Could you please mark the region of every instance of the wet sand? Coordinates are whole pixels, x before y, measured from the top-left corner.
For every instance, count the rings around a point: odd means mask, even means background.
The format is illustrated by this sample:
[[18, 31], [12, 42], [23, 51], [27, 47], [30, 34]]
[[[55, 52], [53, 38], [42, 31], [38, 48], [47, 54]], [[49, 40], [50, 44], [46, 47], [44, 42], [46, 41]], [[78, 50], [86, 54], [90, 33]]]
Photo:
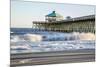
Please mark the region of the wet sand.
[[50, 52], [44, 52], [40, 53], [42, 52], [30, 53], [23, 53], [15, 54], [11, 54], [11, 59], [10, 57], [11, 61], [11, 66], [24, 66], [37, 65], [50, 64], [65, 63], [69, 63], [84, 62], [91, 62], [95, 61], [95, 50], [93, 49], [82, 49], [80, 50], [70, 50], [64, 51]]

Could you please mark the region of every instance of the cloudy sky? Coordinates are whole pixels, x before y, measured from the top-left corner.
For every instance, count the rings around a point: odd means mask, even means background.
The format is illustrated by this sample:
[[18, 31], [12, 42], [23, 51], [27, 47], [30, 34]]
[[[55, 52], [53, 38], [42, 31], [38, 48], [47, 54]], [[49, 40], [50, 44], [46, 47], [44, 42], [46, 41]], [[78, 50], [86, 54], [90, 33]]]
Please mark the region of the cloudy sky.
[[77, 17], [82, 16], [95, 14], [95, 9], [96, 9], [95, 5], [83, 5], [73, 4], [69, 4], [65, 3], [67, 4], [55, 3], [48, 3], [36, 2], [20, 1], [12, 0], [11, 3], [11, 27], [32, 27], [32, 21], [45, 21], [45, 15], [49, 14], [50, 13], [54, 10], [65, 18], [66, 16]]

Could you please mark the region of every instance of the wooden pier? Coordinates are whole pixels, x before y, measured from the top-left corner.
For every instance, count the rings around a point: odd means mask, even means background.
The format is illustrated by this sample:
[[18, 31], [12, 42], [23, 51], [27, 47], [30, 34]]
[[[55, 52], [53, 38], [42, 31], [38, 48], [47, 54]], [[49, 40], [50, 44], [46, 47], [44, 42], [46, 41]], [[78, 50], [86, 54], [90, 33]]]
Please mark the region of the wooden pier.
[[47, 21], [49, 22], [45, 21], [33, 21], [32, 24], [33, 22], [32, 28], [40, 29], [41, 31], [41, 29], [51, 31], [65, 32], [90, 32], [95, 33], [95, 15], [87, 15], [89, 16], [85, 16], [73, 18], [59, 21], [55, 21], [51, 22]]

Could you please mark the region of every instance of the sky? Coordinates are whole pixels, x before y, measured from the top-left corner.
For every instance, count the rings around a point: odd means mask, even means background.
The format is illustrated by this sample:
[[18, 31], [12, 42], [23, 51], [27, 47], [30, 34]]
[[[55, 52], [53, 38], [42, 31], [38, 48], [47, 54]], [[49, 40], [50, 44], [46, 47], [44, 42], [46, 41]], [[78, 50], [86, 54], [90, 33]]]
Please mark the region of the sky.
[[89, 15], [95, 14], [95, 12], [96, 6], [94, 5], [85, 5], [73, 4], [63, 3], [65, 4], [61, 3], [49, 3], [39, 2], [25, 1], [16, 1], [12, 0], [11, 3], [11, 27], [24, 28], [31, 28], [32, 26], [32, 21], [45, 21], [45, 15], [49, 14], [53, 11], [55, 10], [55, 11], [64, 17], [64, 20], [67, 16], [71, 16], [72, 18], [77, 17]]

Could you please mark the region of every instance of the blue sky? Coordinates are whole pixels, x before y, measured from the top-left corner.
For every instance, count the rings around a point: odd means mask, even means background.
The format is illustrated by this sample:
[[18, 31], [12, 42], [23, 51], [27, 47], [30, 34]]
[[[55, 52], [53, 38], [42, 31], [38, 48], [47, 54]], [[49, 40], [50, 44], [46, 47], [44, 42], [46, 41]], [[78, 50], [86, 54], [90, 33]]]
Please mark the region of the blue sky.
[[96, 9], [95, 5], [83, 5], [73, 4], [69, 4], [65, 3], [67, 4], [53, 3], [49, 3], [35, 2], [20, 1], [11, 1], [11, 27], [32, 27], [32, 21], [44, 21], [45, 19], [45, 15], [49, 14], [50, 13], [54, 10], [65, 18], [67, 16], [76, 17], [88, 15], [95, 14], [95, 9]]

